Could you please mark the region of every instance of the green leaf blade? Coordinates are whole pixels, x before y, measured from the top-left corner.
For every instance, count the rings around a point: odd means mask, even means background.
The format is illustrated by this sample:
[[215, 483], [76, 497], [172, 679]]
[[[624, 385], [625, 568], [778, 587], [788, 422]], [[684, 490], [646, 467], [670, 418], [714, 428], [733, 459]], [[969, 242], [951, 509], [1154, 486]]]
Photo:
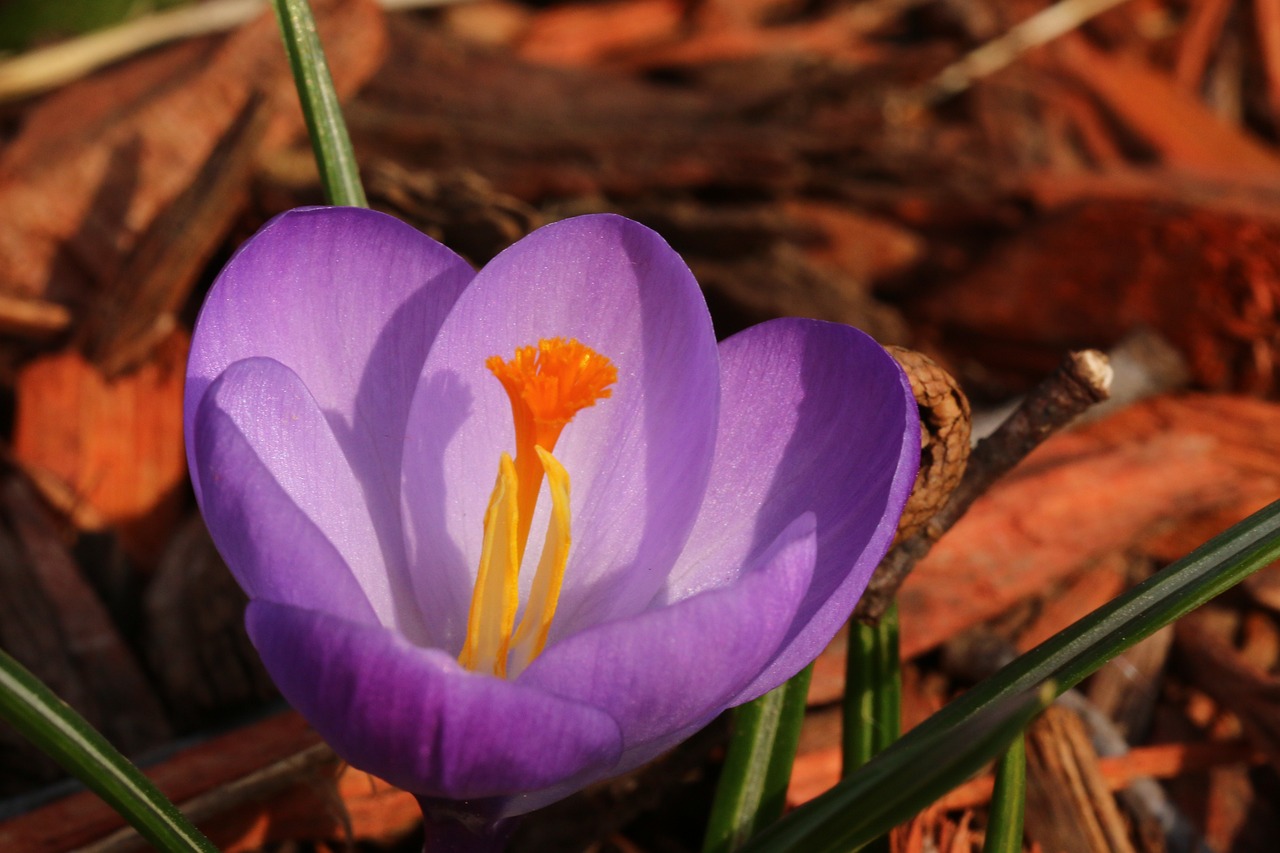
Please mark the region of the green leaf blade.
[[217, 849], [149, 780], [81, 717], [12, 657], [0, 649], [0, 717], [92, 790], [134, 826], [138, 832], [158, 849], [171, 852], [216, 853]]

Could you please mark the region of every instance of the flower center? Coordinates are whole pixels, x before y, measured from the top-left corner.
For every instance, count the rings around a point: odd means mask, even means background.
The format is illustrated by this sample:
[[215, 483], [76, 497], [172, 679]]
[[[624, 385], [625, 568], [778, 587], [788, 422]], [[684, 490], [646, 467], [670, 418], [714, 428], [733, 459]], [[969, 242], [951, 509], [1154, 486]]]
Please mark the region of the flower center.
[[[459, 660], [468, 669], [507, 677], [508, 660], [514, 652], [514, 672], [520, 672], [543, 650], [556, 608], [570, 544], [569, 475], [552, 453], [562, 431], [578, 412], [609, 396], [618, 373], [610, 360], [574, 339], [541, 339], [537, 346], [519, 347], [510, 361], [494, 355], [485, 364], [506, 389], [512, 408], [515, 431], [515, 458], [504, 452], [500, 457], [497, 481], [485, 515], [480, 563], [469, 614], [467, 634]], [[515, 626], [518, 601], [518, 577], [544, 475], [548, 483], [552, 510], [543, 548], [519, 626]]]

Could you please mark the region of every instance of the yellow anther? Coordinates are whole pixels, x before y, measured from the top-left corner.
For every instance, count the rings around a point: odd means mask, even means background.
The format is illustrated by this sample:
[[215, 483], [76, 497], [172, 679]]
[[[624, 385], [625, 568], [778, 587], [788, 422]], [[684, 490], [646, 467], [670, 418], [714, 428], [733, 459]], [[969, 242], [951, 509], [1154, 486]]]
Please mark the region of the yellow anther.
[[[577, 341], [555, 338], [517, 349], [510, 362], [493, 355], [485, 363], [506, 389], [512, 407], [515, 430], [515, 457], [502, 453], [499, 475], [485, 515], [481, 556], [464, 645], [458, 660], [470, 670], [507, 677], [510, 656], [514, 675], [523, 670], [545, 647], [561, 589], [570, 546], [569, 474], [551, 454], [563, 429], [580, 410], [610, 396], [618, 372], [609, 359]], [[541, 556], [519, 626], [515, 630], [515, 616], [519, 605], [518, 580], [536, 504], [545, 475], [553, 507]]]
[[485, 516], [480, 562], [469, 614], [467, 636], [459, 659], [463, 666], [473, 671], [482, 671], [505, 677], [507, 656], [518, 603], [518, 571], [520, 562], [516, 544], [518, 513], [516, 502], [517, 484], [515, 468], [510, 455], [503, 453], [500, 460], [500, 470]]
[[568, 472], [550, 453], [537, 446], [537, 452], [547, 477], [552, 505], [552, 511], [540, 561], [535, 574], [523, 615], [512, 639], [512, 650], [515, 656], [514, 673], [518, 674], [544, 649], [557, 606], [571, 543]]

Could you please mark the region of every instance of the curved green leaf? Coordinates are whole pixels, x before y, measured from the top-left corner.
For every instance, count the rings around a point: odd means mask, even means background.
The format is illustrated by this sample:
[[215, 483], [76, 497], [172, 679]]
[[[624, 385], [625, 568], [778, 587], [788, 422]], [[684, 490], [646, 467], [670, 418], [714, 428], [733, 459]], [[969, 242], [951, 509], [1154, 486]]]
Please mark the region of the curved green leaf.
[[217, 853], [217, 848], [170, 803], [151, 782], [81, 717], [11, 656], [0, 649], [0, 717], [80, 780], [129, 821], [141, 835], [162, 851], [199, 851], [203, 853]]

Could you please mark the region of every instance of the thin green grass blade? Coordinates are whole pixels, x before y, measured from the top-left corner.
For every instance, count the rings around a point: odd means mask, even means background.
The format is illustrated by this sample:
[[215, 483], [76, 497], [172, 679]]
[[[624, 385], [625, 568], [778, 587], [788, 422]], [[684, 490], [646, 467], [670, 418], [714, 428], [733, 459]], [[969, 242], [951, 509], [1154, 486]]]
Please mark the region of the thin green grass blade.
[[161, 851], [200, 851], [204, 853], [217, 853], [217, 848], [177, 810], [145, 776], [83, 719], [11, 656], [0, 650], [0, 717], [85, 784], [131, 823], [141, 835]]
[[[955, 751], [974, 757], [971, 773], [998, 754], [1010, 738], [986, 737], [978, 750], [974, 733], [992, 731], [996, 721], [1009, 719], [1009, 703], [1034, 691], [1039, 684], [1052, 683], [1057, 694], [1071, 688], [1104, 663], [1280, 557], [1280, 501], [1257, 512], [1144, 582], [1007, 665], [1004, 669], [942, 709], [830, 791], [784, 817], [748, 846], [749, 851], [829, 851], [855, 849], [925, 806], [968, 776], [956, 774]], [[894, 790], [890, 782], [905, 786], [904, 790]]]
[[982, 853], [1021, 853], [1025, 811], [1027, 775], [1025, 745], [1025, 734], [1015, 738], [997, 764], [991, 809]]
[[775, 821], [781, 816], [798, 744], [813, 667], [810, 665], [778, 688], [734, 710], [730, 746], [717, 788], [703, 847], [704, 853], [729, 853], [736, 850], [756, 831]]
[[849, 626], [842, 736], [842, 776], [847, 776], [897, 740], [900, 734], [901, 718], [901, 679], [898, 631], [898, 610], [895, 602], [884, 614], [877, 624], [870, 626], [854, 620]]
[[330, 73], [317, 33], [314, 18], [307, 0], [272, 0], [294, 77], [326, 198], [333, 205], [369, 207], [360, 179], [358, 167]]

